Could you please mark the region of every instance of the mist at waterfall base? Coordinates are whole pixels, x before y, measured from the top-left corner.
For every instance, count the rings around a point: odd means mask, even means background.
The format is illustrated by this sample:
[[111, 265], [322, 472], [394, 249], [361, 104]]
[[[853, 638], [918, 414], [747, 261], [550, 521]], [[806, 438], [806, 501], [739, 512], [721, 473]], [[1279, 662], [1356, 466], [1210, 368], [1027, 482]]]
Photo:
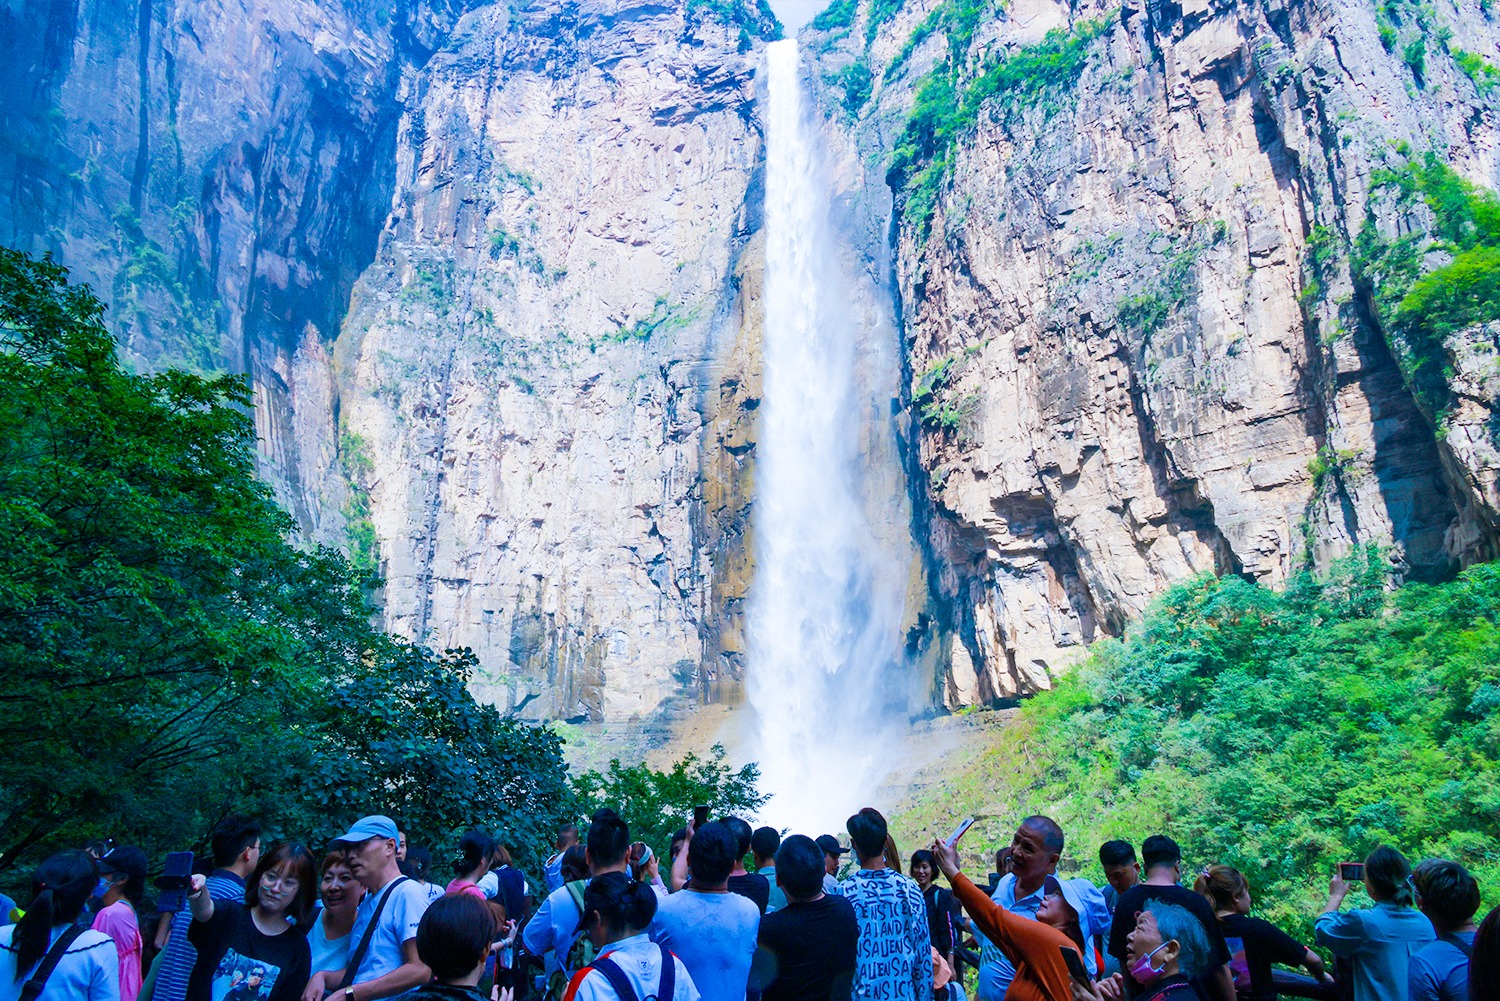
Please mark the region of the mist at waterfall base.
[[892, 506], [891, 498], [869, 496], [878, 480], [863, 466], [872, 422], [890, 422], [889, 372], [871, 374], [871, 359], [888, 368], [895, 353], [867, 349], [871, 325], [852, 304], [860, 300], [855, 283], [871, 279], [855, 274], [833, 225], [826, 165], [813, 112], [803, 98], [797, 43], [787, 39], [767, 46], [764, 367], [753, 518], [756, 567], [749, 600], [747, 694], [756, 719], [750, 750], [762, 769], [761, 789], [774, 797], [760, 815], [769, 824], [812, 835], [841, 832], [847, 816], [871, 802], [877, 787], [890, 770], [906, 717], [888, 706], [902, 699], [900, 630], [906, 570], [872, 523], [871, 511]]

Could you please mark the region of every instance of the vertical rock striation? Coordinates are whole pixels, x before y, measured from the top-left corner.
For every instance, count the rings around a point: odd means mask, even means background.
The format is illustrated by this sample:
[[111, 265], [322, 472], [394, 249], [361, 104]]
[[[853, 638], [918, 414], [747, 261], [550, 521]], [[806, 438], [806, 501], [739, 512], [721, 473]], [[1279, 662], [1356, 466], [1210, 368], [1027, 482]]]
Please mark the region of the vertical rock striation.
[[395, 205], [376, 259], [359, 280], [337, 352], [342, 443], [360, 456], [356, 477], [378, 545], [387, 625], [440, 646], [470, 646], [487, 670], [479, 688], [496, 702], [553, 718], [620, 719], [648, 716], [673, 696], [710, 693], [738, 668], [730, 628], [713, 629], [716, 575], [720, 602], [732, 602], [737, 548], [721, 539], [738, 520], [735, 452], [749, 448], [741, 388], [751, 379], [754, 326], [736, 271], [753, 225], [747, 206], [761, 148], [751, 113], [752, 60], [735, 54], [726, 28], [688, 23], [681, 8], [643, 2], [534, 5], [514, 16], [494, 7], [467, 17], [427, 66], [399, 131]]
[[731, 698], [743, 666], [739, 607], [749, 571], [745, 537], [758, 375], [755, 222], [760, 143], [752, 112], [753, 35], [774, 34], [774, 21], [747, 5], [638, 1], [510, 5], [444, 0], [398, 5], [357, 0], [210, 0], [120, 5], [30, 0], [0, 10], [0, 240], [35, 252], [50, 251], [101, 292], [128, 359], [145, 370], [172, 365], [245, 374], [253, 387], [265, 474], [312, 540], [340, 545], [386, 578], [381, 597], [387, 627], [434, 645], [472, 645], [485, 667], [484, 694], [525, 715], [592, 719], [637, 717], [706, 698]]
[[[1492, 408], [1490, 377], [1462, 344], [1453, 348], [1467, 412], [1434, 416], [1413, 397], [1351, 256], [1380, 168], [1400, 166], [1413, 151], [1436, 150], [1469, 178], [1494, 186], [1498, 132], [1487, 76], [1469, 77], [1458, 45], [1494, 60], [1500, 32], [1488, 13], [1447, 4], [1202, 0], [1175, 3], [975, 5], [946, 0], [909, 5], [872, 26], [870, 7], [823, 17], [821, 44], [828, 108], [863, 154], [869, 191], [889, 164], [899, 206], [896, 263], [910, 364], [909, 400], [923, 428], [919, 455], [933, 512], [926, 535], [939, 570], [935, 584], [957, 634], [946, 672], [948, 704], [968, 704], [1035, 691], [1089, 639], [1118, 632], [1170, 583], [1201, 571], [1237, 572], [1276, 586], [1305, 564], [1324, 566], [1363, 541], [1388, 545], [1398, 574], [1424, 580], [1494, 551], [1494, 449], [1476, 429]], [[1376, 210], [1387, 229], [1411, 224]]]

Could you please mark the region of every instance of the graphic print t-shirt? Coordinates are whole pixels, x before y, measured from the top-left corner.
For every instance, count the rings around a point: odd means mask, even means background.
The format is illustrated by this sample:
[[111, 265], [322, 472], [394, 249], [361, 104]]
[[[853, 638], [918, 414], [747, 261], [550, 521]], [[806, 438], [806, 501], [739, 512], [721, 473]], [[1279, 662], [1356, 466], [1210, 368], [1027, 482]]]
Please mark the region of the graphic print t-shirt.
[[188, 983], [187, 1001], [298, 1001], [311, 973], [310, 948], [306, 937], [288, 923], [286, 931], [274, 936], [265, 935], [256, 927], [246, 905], [233, 901], [216, 901], [214, 914], [208, 922], [192, 922], [188, 937], [197, 950], [197, 960]]
[[1293, 967], [1301, 965], [1305, 957], [1305, 948], [1275, 926], [1264, 920], [1236, 914], [1221, 918], [1220, 922], [1227, 948], [1230, 954], [1230, 967], [1237, 995], [1250, 1001], [1273, 1001], [1276, 997], [1271, 967], [1274, 962]]
[[933, 972], [928, 924], [922, 892], [914, 881], [889, 869], [873, 870], [860, 869], [839, 884], [842, 894], [853, 906], [860, 928], [853, 996], [864, 1001], [922, 1001], [931, 996]]

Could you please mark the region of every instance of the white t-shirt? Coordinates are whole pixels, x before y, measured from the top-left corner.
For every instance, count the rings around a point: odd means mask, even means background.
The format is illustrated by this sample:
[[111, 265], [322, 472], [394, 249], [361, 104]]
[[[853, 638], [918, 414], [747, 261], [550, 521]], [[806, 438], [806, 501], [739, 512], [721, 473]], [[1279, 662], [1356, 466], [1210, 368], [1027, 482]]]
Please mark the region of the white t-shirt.
[[[617, 964], [634, 987], [637, 998], [657, 998], [663, 956], [669, 957], [675, 965], [675, 986], [672, 998], [659, 1001], [699, 1001], [700, 994], [685, 966], [665, 947], [654, 944], [646, 933], [642, 933], [622, 940], [601, 950], [600, 956], [607, 956]], [[564, 997], [564, 1001], [617, 1001], [616, 994], [605, 975], [595, 970], [575, 975]]]
[[480, 879], [476, 885], [484, 894], [487, 899], [494, 900], [499, 892], [499, 878], [496, 872], [490, 870]]
[[420, 883], [403, 878], [399, 884], [383, 886], [379, 892], [367, 892], [358, 907], [350, 936], [351, 959], [381, 899], [389, 894], [367, 951], [351, 982], [356, 985], [376, 979], [402, 966], [405, 961], [402, 950], [403, 943], [415, 938], [418, 925], [429, 904], [427, 891]]
[[[119, 1001], [119, 960], [115, 944], [108, 935], [91, 929], [83, 931], [69, 947], [47, 980], [37, 1001]], [[40, 961], [32, 966], [19, 981], [16, 977], [17, 949], [11, 944], [17, 926], [10, 925], [0, 929], [0, 1001], [17, 1001], [25, 984]], [[68, 927], [64, 925], [53, 928], [48, 948]]]
[[308, 936], [308, 941], [311, 952], [311, 964], [310, 968], [313, 972], [342, 970], [347, 964], [352, 946], [352, 933], [333, 939], [328, 939], [324, 925], [324, 912], [320, 910], [314, 918]]

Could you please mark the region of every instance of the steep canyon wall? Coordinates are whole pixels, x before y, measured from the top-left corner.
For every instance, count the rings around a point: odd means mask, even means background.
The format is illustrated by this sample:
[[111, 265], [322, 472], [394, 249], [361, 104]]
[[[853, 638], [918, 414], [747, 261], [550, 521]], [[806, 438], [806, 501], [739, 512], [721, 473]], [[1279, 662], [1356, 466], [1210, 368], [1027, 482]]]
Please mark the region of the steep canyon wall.
[[[760, 360], [763, 150], [755, 74], [774, 24], [747, 4], [645, 0], [488, 4], [470, 0], [212, 0], [121, 4], [20, 0], [0, 9], [0, 241], [57, 256], [99, 291], [132, 364], [243, 372], [253, 384], [265, 474], [311, 540], [343, 546], [385, 581], [378, 597], [389, 628], [432, 644], [474, 647], [484, 696], [528, 717], [663, 723], [706, 701], [736, 702], [742, 674]], [[925, 555], [910, 567], [905, 632], [914, 707], [987, 703], [1041, 689], [1094, 639], [1119, 632], [1171, 583], [1201, 571], [1238, 572], [1279, 587], [1305, 566], [1327, 567], [1360, 542], [1384, 544], [1400, 577], [1427, 580], [1494, 553], [1500, 530], [1493, 410], [1500, 377], [1493, 324], [1454, 331], [1443, 344], [1441, 398], [1421, 391], [1360, 246], [1424, 237], [1436, 223], [1421, 199], [1393, 196], [1393, 180], [1428, 153], [1489, 188], [1500, 178], [1500, 26], [1486, 4], [1409, 0], [1124, 1], [836, 0], [804, 38], [862, 298], [850, 309], [877, 316], [888, 285], [904, 350], [893, 405], [907, 469], [880, 530], [913, 524]], [[890, 476], [893, 444], [870, 434]]]
[[527, 716], [594, 720], [645, 717], [709, 699], [733, 699], [744, 664], [740, 607], [748, 577], [747, 512], [759, 363], [757, 216], [761, 139], [753, 116], [755, 37], [775, 34], [774, 22], [752, 6], [625, 2], [502, 4], [215, 0], [118, 5], [38, 0], [0, 8], [0, 240], [34, 252], [51, 251], [102, 294], [127, 359], [146, 371], [168, 365], [244, 373], [253, 386], [264, 473], [312, 541], [343, 546], [385, 581], [378, 597], [388, 628], [436, 646], [472, 646], [485, 669], [480, 694]]
[[1490, 80], [1500, 29], [1486, 5], [1302, 0], [1077, 3], [944, 1], [833, 6], [813, 36], [830, 124], [863, 169], [850, 179], [850, 198], [897, 198], [896, 265], [909, 365], [908, 396], [921, 427], [918, 489], [930, 498], [925, 535], [950, 628], [946, 698], [951, 706], [1034, 691], [1094, 637], [1117, 633], [1171, 582], [1205, 571], [1234, 572], [1277, 586], [1303, 566], [1325, 567], [1362, 541], [1386, 545], [1398, 576], [1427, 580], [1495, 552], [1495, 449], [1486, 427], [1494, 397], [1494, 333], [1483, 327], [1448, 341], [1455, 405], [1441, 413], [1422, 403], [1399, 367], [1369, 279], [1349, 264], [1362, 229], [1391, 238], [1432, 225], [1419, 200], [1403, 214], [1371, 189], [1430, 150], [1468, 180], [1495, 187], [1499, 133]]

